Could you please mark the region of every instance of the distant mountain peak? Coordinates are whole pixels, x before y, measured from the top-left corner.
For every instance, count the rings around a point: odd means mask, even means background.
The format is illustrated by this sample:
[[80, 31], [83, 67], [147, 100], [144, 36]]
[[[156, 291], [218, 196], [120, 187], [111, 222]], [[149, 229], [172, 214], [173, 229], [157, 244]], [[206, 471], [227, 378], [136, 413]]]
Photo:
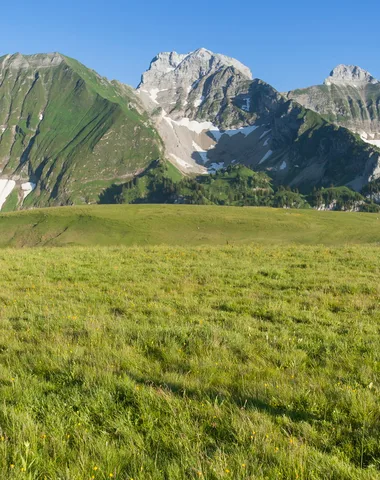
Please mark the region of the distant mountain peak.
[[357, 66], [351, 65], [347, 65], [341, 64], [334, 68], [331, 73], [329, 77], [325, 79], [325, 85], [360, 85], [362, 86], [366, 84], [376, 84], [380, 83], [380, 82], [367, 71]]

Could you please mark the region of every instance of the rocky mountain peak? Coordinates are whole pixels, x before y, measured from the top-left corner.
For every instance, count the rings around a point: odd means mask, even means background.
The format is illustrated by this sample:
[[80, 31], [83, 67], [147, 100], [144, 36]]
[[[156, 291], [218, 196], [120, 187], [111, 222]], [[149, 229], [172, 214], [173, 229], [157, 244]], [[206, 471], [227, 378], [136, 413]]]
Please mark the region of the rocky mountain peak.
[[369, 72], [357, 66], [349, 65], [345, 65], [341, 64], [332, 70], [329, 77], [324, 81], [325, 85], [345, 85], [362, 86], [368, 84], [376, 84], [380, 83], [377, 79], [372, 76]]
[[216, 54], [204, 48], [201, 48], [187, 54], [179, 54], [176, 52], [163, 52], [158, 54], [152, 61], [148, 70], [143, 74], [141, 82], [138, 88], [147, 89], [160, 89], [171, 88], [176, 85], [180, 85], [186, 89], [204, 77], [212, 74], [225, 67], [232, 66], [244, 76], [248, 79], [252, 80], [252, 74], [250, 69], [237, 60], [220, 54]]

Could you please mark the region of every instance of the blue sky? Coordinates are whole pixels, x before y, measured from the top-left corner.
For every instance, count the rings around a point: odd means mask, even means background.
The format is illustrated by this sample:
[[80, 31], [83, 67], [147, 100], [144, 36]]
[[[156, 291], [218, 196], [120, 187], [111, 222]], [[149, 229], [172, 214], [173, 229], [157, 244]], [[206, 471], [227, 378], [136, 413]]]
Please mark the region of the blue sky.
[[136, 86], [142, 73], [157, 52], [174, 50], [183, 53], [202, 47], [237, 58], [250, 67], [255, 77], [263, 79], [281, 91], [321, 83], [333, 67], [340, 63], [358, 64], [380, 79], [380, 42], [379, 33], [380, 1], [322, 0], [314, 2], [291, 0], [202, 1], [185, 2], [170, 0], [153, 1], [149, 0], [83, 0], [33, 1], [19, 0], [1, 5], [0, 54], [19, 52], [30, 53], [58, 51], [75, 58], [105, 76]]

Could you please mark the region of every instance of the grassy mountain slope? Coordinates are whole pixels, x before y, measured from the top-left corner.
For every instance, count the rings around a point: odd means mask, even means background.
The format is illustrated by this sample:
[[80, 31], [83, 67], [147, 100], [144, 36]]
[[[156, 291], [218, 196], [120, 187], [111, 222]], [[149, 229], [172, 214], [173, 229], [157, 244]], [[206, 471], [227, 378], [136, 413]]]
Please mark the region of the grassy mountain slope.
[[288, 243], [336, 245], [350, 243], [355, 244], [380, 242], [379, 220], [377, 215], [360, 213], [320, 212], [312, 210], [289, 210], [268, 208], [165, 205], [102, 205], [43, 209], [0, 215], [0, 247], [86, 245], [224, 245], [228, 243], [235, 244], [284, 244]]
[[17, 55], [0, 58], [0, 132], [4, 130], [0, 138], [0, 164], [3, 170], [2, 176], [22, 181], [30, 180], [38, 186], [26, 199], [25, 206], [42, 206], [94, 202], [103, 188], [118, 179], [130, 176], [144, 168], [153, 160], [160, 156], [161, 142], [138, 103], [132, 91], [102, 78], [76, 61], [58, 54], [26, 56]]

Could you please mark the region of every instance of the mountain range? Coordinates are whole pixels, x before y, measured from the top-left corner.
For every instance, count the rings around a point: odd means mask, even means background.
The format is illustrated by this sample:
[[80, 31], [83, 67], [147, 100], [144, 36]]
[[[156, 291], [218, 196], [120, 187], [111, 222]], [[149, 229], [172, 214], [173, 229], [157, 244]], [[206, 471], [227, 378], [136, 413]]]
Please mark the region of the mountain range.
[[160, 53], [152, 60], [137, 89], [102, 77], [75, 60], [57, 53], [26, 56], [20, 54], [0, 56], [0, 207], [3, 211], [44, 206], [96, 203], [112, 186], [126, 184], [146, 173], [157, 160], [170, 162], [175, 176], [194, 177], [240, 164], [259, 172], [265, 172], [277, 186], [284, 185], [309, 193], [314, 187], [347, 186], [359, 192], [380, 176], [380, 88], [380, 82], [360, 67], [340, 65], [333, 70], [323, 84], [281, 94], [262, 80], [255, 78], [249, 69], [237, 60], [202, 48], [188, 54]]

